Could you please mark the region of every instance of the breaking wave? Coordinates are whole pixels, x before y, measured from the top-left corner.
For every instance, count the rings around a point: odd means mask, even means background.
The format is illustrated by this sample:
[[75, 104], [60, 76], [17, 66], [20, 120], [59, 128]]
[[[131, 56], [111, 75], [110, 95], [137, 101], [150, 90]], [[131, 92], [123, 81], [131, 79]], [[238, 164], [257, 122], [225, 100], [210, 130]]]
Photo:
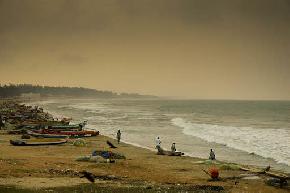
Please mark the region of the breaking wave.
[[183, 134], [194, 136], [202, 139], [207, 141], [225, 145], [229, 147], [258, 155], [267, 158], [271, 158], [280, 163], [290, 165], [290, 130], [281, 128], [279, 129], [264, 129], [248, 127], [244, 127], [224, 126], [209, 124], [203, 124], [193, 123], [185, 120], [181, 118], [175, 118], [171, 120], [172, 124], [179, 127], [183, 129]]

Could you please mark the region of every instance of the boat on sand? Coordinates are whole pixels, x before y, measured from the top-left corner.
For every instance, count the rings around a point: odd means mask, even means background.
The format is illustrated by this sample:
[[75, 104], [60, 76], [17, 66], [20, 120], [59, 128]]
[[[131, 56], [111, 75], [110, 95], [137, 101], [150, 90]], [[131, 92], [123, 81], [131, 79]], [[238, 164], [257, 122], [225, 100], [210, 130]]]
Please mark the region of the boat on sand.
[[86, 137], [95, 136], [99, 135], [99, 131], [91, 131], [87, 130], [79, 131], [62, 131], [44, 130], [35, 130], [31, 131], [29, 131], [26, 133], [35, 137], [50, 138], [59, 138], [76, 137]]
[[169, 151], [165, 150], [160, 147], [157, 147], [157, 151], [158, 149], [157, 155], [161, 155], [176, 156], [180, 156], [184, 155], [184, 153], [175, 151], [173, 152], [174, 151]]
[[33, 146], [50, 145], [57, 145], [66, 143], [68, 141], [65, 139], [49, 139], [51, 140], [46, 139], [44, 140], [34, 139], [32, 140], [10, 140], [10, 144], [14, 145], [15, 146]]
[[38, 138], [53, 138], [64, 139], [69, 137], [68, 135], [64, 135], [52, 134], [43, 134], [30, 131], [27, 133], [31, 136]]

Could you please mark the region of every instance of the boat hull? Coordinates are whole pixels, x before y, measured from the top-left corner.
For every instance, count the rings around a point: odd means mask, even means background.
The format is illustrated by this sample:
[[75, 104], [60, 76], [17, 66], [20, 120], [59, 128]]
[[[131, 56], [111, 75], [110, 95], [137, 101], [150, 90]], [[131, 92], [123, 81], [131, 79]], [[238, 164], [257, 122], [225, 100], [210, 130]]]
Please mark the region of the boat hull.
[[58, 132], [38, 131], [31, 131], [27, 133], [30, 135], [39, 138], [73, 138], [91, 137], [94, 136], [99, 135], [99, 132], [97, 131], [81, 131], [77, 132], [73, 131], [62, 131]]
[[67, 142], [67, 140], [50, 141], [37, 142], [33, 142], [22, 140], [10, 140], [10, 144], [14, 145], [15, 146], [36, 146], [51, 145], [58, 145], [63, 144]]

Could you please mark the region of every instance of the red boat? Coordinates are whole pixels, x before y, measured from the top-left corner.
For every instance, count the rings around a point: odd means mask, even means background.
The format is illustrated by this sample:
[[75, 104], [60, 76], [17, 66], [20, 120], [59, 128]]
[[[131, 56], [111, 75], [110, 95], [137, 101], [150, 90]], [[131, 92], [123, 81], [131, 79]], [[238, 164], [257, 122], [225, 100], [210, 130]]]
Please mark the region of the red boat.
[[76, 136], [95, 136], [99, 135], [99, 131], [88, 130], [76, 131], [62, 131], [47, 129], [43, 129], [41, 130], [36, 130], [32, 131], [35, 133], [42, 134], [48, 134], [59, 135]]

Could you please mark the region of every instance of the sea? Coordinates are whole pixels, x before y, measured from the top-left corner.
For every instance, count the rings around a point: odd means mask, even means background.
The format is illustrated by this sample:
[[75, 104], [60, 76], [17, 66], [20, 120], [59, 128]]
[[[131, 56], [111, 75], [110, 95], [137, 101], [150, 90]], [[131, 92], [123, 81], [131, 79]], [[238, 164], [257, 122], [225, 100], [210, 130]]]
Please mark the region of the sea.
[[210, 149], [214, 150], [218, 160], [235, 163], [265, 167], [269, 165], [275, 169], [285, 172], [290, 172], [290, 101], [261, 101], [215, 100], [180, 100], [158, 99], [49, 99], [45, 100], [29, 102], [28, 104], [43, 107], [48, 112], [59, 118], [66, 117], [71, 117], [75, 123], [86, 120], [88, 122], [85, 128], [99, 130], [101, 134], [115, 138], [117, 130], [121, 130], [123, 142], [155, 151], [155, 140], [158, 135], [162, 141], [161, 146], [165, 149], [170, 149], [172, 142], [176, 143], [177, 150], [184, 152], [189, 156], [203, 158], [208, 158]]

